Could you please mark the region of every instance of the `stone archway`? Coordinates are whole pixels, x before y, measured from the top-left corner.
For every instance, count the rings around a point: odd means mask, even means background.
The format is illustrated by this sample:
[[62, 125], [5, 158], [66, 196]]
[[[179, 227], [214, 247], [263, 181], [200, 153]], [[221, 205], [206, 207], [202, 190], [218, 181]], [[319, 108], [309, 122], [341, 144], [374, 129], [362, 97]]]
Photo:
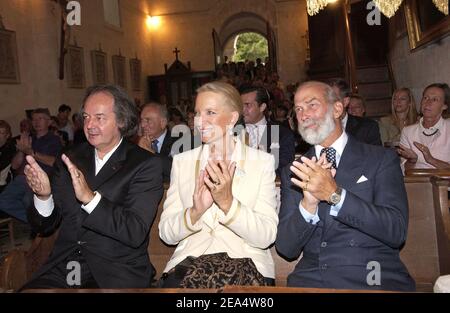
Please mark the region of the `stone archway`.
[[269, 57], [272, 63], [272, 68], [276, 69], [277, 62], [276, 55], [276, 49], [277, 49], [275, 33], [267, 20], [256, 13], [246, 11], [234, 14], [225, 20], [218, 31], [213, 30], [214, 45], [215, 45], [216, 65], [220, 63], [223, 58], [223, 53], [227, 42], [232, 38], [241, 33], [248, 32], [254, 32], [263, 36], [268, 40], [269, 52]]

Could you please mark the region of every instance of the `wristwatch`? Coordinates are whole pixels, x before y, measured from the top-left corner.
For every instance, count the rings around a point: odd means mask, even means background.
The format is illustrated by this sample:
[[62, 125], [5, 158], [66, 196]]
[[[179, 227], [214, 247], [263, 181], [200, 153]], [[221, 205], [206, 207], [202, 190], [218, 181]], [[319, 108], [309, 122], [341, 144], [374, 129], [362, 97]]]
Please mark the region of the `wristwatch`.
[[337, 205], [340, 201], [341, 200], [342, 188], [338, 186], [336, 190], [331, 194], [329, 199], [328, 202], [331, 205]]

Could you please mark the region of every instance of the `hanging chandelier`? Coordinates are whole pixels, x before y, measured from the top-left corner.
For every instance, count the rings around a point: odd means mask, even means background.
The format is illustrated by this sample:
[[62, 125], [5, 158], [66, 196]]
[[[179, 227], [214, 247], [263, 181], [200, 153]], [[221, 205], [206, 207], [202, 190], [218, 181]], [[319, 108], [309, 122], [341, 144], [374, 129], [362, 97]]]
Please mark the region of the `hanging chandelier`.
[[446, 15], [450, 14], [449, 13], [449, 4], [447, 0], [433, 0], [433, 2], [439, 11]]
[[329, 1], [327, 0], [307, 0], [307, 11], [310, 16], [312, 16], [316, 14], [321, 10], [326, 7]]
[[373, 0], [376, 6], [386, 17], [390, 18], [395, 15], [396, 10], [397, 11], [401, 4], [403, 0]]
[[[399, 8], [403, 1], [404, 0], [373, 0], [376, 6], [386, 17], [390, 18], [395, 15], [396, 12]], [[329, 3], [336, 2], [336, 0], [307, 0], [307, 11], [310, 16], [317, 14], [321, 10], [325, 8]], [[434, 5], [436, 6], [439, 11], [446, 15], [450, 14], [449, 13], [449, 5], [448, 0], [433, 0]]]

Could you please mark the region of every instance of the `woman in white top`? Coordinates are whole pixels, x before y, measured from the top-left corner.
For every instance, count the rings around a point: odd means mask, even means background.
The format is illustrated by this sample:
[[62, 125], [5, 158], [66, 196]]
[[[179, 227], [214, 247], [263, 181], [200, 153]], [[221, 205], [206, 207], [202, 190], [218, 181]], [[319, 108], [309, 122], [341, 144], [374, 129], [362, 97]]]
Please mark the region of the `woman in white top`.
[[278, 220], [275, 183], [275, 162], [273, 156], [262, 151], [252, 149], [235, 136], [233, 128], [241, 115], [243, 106], [239, 92], [232, 86], [223, 82], [212, 82], [199, 87], [195, 107], [195, 123], [200, 132], [203, 144], [197, 148], [175, 156], [172, 165], [171, 180], [159, 225], [159, 233], [162, 240], [170, 245], [178, 245], [164, 271], [162, 286], [167, 287], [187, 286], [182, 284], [183, 277], [175, 270], [175, 266], [189, 257], [196, 257], [226, 252], [231, 259], [250, 258], [256, 267], [257, 273], [261, 274], [267, 284], [273, 284], [275, 276], [274, 263], [269, 248], [276, 238]]
[[448, 85], [444, 83], [440, 84], [438, 83], [427, 86], [424, 91], [421, 103], [421, 109], [422, 117], [417, 124], [405, 127], [402, 132], [398, 152], [402, 157], [404, 161], [404, 169], [417, 168], [427, 168], [450, 169], [450, 120], [442, 117], [445, 110], [447, 110], [450, 104], [450, 89]]

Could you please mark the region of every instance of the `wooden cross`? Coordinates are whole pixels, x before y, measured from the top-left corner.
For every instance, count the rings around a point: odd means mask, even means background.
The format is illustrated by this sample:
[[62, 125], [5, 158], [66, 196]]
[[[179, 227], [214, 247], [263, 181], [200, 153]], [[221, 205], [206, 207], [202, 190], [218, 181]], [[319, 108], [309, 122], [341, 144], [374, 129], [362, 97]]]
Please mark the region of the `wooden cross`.
[[178, 53], [182, 52], [179, 50], [178, 49], [176, 46], [174, 51], [173, 49], [173, 53], [175, 53], [176, 57], [177, 62], [178, 60]]

